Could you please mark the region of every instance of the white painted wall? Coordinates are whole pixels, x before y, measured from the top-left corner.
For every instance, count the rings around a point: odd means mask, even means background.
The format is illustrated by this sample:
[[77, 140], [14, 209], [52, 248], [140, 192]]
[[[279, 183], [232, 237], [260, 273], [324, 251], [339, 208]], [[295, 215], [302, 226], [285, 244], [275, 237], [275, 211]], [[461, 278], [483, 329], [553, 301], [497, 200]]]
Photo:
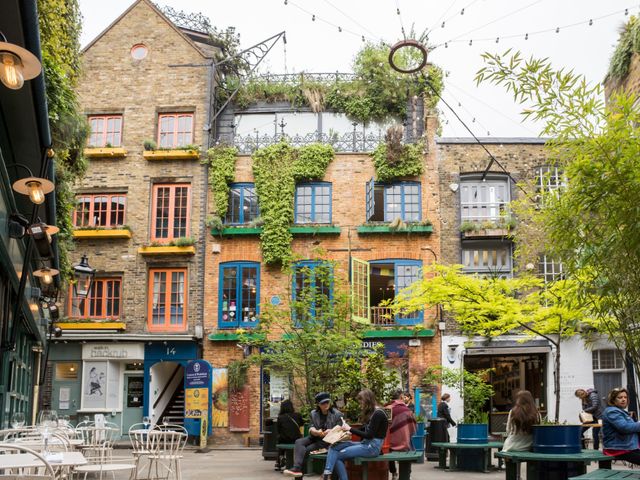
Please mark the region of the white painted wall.
[[149, 415], [151, 419], [151, 424], [154, 425], [160, 420], [159, 416], [162, 414], [178, 384], [183, 381], [183, 373], [178, 372], [167, 389], [167, 393], [154, 409], [153, 405], [158, 397], [163, 391], [165, 386], [178, 364], [173, 362], [159, 362], [151, 367], [150, 396]]

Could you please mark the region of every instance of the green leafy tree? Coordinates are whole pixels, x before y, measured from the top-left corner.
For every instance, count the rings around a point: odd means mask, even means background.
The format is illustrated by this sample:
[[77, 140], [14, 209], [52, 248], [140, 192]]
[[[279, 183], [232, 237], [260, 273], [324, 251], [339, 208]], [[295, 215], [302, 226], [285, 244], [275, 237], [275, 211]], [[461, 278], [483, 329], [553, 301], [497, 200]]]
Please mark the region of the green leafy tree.
[[579, 295], [579, 281], [575, 279], [562, 279], [545, 286], [540, 278], [527, 275], [513, 278], [487, 277], [463, 274], [461, 265], [448, 266], [434, 265], [427, 272], [427, 278], [417, 282], [399, 293], [392, 306], [397, 313], [414, 311], [427, 305], [442, 305], [445, 311], [454, 317], [462, 333], [471, 336], [477, 335], [492, 338], [505, 334], [522, 332], [531, 338], [542, 337], [549, 341], [555, 348], [554, 366], [555, 420], [559, 421], [561, 355], [562, 341], [579, 334], [588, 340], [598, 324], [597, 320], [591, 317], [591, 305], [585, 305]]
[[[584, 303], [592, 306], [599, 321], [599, 327], [620, 349], [624, 349], [637, 366], [640, 362], [640, 271], [637, 267], [640, 262], [640, 211], [637, 206], [640, 193], [640, 144], [637, 140], [640, 134], [640, 114], [635, 96], [614, 92], [605, 106], [600, 85], [590, 85], [584, 77], [571, 71], [555, 70], [548, 60], [529, 59], [525, 61], [519, 53], [506, 52], [502, 55], [484, 54], [485, 67], [477, 74], [477, 82], [489, 82], [503, 86], [514, 95], [514, 99], [525, 106], [524, 116], [544, 122], [543, 134], [553, 139], [546, 144], [552, 162], [564, 171], [567, 184], [560, 195], [540, 193], [543, 197], [541, 203], [530, 210], [530, 225], [536, 229], [547, 254], [562, 260], [565, 271], [578, 282], [578, 293]], [[636, 30], [635, 23], [622, 32], [621, 42], [628, 42], [628, 32]], [[583, 275], [573, 275], [576, 271], [588, 272]], [[528, 251], [535, 251], [535, 245], [530, 245]]]

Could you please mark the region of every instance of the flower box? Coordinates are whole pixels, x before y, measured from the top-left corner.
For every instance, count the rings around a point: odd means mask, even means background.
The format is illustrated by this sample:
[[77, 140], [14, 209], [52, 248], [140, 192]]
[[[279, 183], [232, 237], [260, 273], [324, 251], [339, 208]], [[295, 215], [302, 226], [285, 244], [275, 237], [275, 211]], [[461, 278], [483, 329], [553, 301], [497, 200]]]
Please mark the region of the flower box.
[[338, 226], [328, 225], [296, 225], [289, 228], [289, 229], [292, 234], [308, 234], [312, 235], [321, 234], [340, 234], [342, 229]]
[[260, 235], [262, 231], [262, 227], [249, 227], [235, 226], [233, 227], [225, 227], [221, 229], [215, 228], [211, 229], [210, 233], [215, 236], [239, 236], [256, 235]]
[[500, 228], [493, 228], [491, 229], [483, 229], [472, 231], [462, 232], [463, 238], [485, 238], [506, 237], [510, 235], [510, 231], [506, 229]]
[[398, 229], [391, 228], [390, 225], [380, 224], [378, 225], [361, 225], [357, 227], [357, 233], [362, 235], [365, 234], [395, 234], [410, 233], [429, 234], [433, 233], [433, 225], [426, 225], [408, 224], [406, 228]]
[[85, 157], [90, 158], [123, 158], [127, 156], [127, 152], [124, 148], [118, 147], [103, 147], [97, 148], [92, 147], [88, 148], [85, 148], [83, 152]]
[[113, 321], [79, 321], [77, 322], [57, 322], [56, 325], [63, 330], [125, 330], [127, 325], [123, 322]]
[[128, 229], [83, 229], [79, 230], [73, 230], [73, 237], [77, 239], [90, 238], [98, 238], [121, 239], [128, 239], [132, 238], [132, 232]]
[[159, 150], [143, 151], [143, 157], [147, 160], [190, 160], [199, 158], [199, 150], [186, 150], [176, 149], [174, 150]]
[[195, 246], [145, 246], [139, 248], [137, 252], [142, 255], [195, 255]]

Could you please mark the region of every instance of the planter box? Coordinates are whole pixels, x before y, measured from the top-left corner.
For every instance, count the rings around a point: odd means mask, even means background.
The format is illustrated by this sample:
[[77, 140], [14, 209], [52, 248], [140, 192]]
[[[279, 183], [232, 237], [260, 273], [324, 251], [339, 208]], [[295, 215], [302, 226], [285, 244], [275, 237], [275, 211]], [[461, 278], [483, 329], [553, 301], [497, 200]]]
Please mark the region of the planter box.
[[468, 444], [480, 444], [488, 442], [488, 424], [457, 424], [457, 443]]
[[123, 158], [127, 156], [127, 152], [124, 148], [118, 147], [103, 147], [99, 148], [85, 148], [83, 151], [85, 157], [92, 158]]
[[308, 234], [312, 235], [321, 234], [340, 234], [342, 229], [338, 226], [326, 225], [322, 226], [318, 225], [311, 225], [303, 226], [293, 226], [289, 228], [290, 232], [295, 235], [296, 234]]
[[138, 248], [138, 252], [142, 255], [195, 255], [195, 246], [146, 246]]
[[410, 233], [429, 234], [433, 233], [433, 225], [409, 225], [404, 229], [391, 229], [388, 225], [384, 225], [361, 225], [357, 227], [357, 234], [404, 234]]
[[581, 441], [582, 425], [533, 425], [533, 451], [537, 453], [545, 453], [572, 454], [581, 452]]
[[189, 160], [198, 159], [200, 154], [198, 150], [163, 150], [143, 151], [143, 157], [147, 160]]
[[114, 321], [112, 322], [96, 322], [89, 321], [85, 322], [58, 322], [55, 324], [63, 330], [125, 330], [127, 325], [123, 322]]
[[222, 229], [211, 229], [210, 231], [211, 235], [216, 236], [237, 236], [260, 235], [262, 232], [262, 227], [256, 227], [254, 228], [250, 227], [226, 227]]
[[73, 230], [73, 237], [77, 239], [88, 238], [108, 238], [112, 239], [117, 238], [129, 239], [132, 238], [132, 232], [127, 229], [87, 229], [83, 230]]
[[510, 231], [506, 229], [495, 228], [497, 229], [483, 229], [475, 231], [462, 232], [462, 238], [471, 238], [506, 237], [510, 235]]

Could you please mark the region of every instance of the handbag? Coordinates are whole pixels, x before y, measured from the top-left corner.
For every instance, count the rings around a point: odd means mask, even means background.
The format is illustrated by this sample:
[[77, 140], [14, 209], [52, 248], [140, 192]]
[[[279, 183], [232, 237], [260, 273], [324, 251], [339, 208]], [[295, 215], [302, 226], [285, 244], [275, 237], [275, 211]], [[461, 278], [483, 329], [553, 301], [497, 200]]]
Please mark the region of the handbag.
[[583, 423], [594, 423], [594, 418], [592, 414], [588, 412], [582, 411], [579, 414], [579, 418], [582, 424]]
[[351, 433], [348, 431], [344, 431], [340, 425], [335, 425], [322, 439], [323, 441], [329, 444], [337, 443], [342, 441], [346, 441], [351, 439]]

